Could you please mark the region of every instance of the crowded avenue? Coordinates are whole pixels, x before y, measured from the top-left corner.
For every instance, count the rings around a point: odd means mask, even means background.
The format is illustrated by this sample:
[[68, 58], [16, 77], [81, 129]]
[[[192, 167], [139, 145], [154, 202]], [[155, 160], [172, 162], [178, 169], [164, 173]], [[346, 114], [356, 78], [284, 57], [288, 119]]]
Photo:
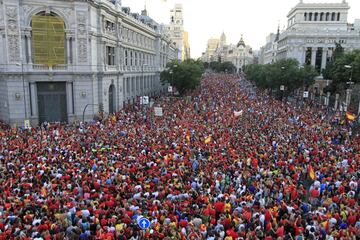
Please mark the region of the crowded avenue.
[[[154, 115], [152, 107], [146, 107], [140, 104], [129, 106], [109, 117], [90, 122], [70, 125], [48, 124], [29, 130], [16, 129], [1, 125], [0, 132], [0, 240], [15, 239], [86, 239], [112, 240], [145, 239], [224, 239], [229, 240], [244, 239], [360, 239], [359, 179], [360, 137], [352, 127], [354, 123], [342, 116], [311, 106], [279, 101], [252, 87], [243, 76], [227, 74], [204, 74], [200, 87], [183, 97], [169, 96], [156, 98], [153, 107], [163, 107], [163, 116]], [[138, 219], [149, 219], [148, 225]]]

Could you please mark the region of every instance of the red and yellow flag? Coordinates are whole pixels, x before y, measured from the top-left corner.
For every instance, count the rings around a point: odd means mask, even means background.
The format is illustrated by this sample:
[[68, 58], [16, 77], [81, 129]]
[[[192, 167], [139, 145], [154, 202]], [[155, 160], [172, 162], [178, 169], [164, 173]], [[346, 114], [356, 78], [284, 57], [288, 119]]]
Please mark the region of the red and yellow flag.
[[351, 121], [354, 121], [356, 117], [355, 115], [349, 112], [346, 112], [346, 118]]
[[317, 179], [316, 178], [316, 177], [313, 167], [310, 165], [309, 164], [308, 171], [309, 177], [313, 180]]
[[209, 136], [205, 139], [204, 143], [207, 144], [211, 142], [212, 138], [213, 137]]

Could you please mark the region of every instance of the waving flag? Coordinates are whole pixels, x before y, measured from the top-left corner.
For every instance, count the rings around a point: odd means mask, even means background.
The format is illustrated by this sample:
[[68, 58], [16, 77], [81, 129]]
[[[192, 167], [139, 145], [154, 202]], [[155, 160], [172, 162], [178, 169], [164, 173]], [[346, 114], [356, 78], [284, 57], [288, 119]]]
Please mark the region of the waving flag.
[[239, 111], [234, 111], [234, 116], [237, 117], [242, 115], [243, 114], [243, 110]]
[[356, 117], [355, 115], [349, 112], [346, 112], [346, 118], [351, 121], [354, 121]]
[[313, 167], [310, 165], [309, 164], [308, 171], [309, 177], [313, 180], [317, 179], [316, 178], [316, 177]]
[[204, 143], [206, 144], [210, 143], [212, 139], [211, 136], [209, 136], [205, 139]]

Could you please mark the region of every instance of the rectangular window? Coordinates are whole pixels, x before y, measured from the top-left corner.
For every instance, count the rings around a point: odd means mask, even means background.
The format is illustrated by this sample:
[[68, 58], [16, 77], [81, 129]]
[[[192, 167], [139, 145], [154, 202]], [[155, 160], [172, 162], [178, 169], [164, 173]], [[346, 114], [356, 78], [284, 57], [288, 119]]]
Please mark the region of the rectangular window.
[[113, 22], [107, 21], [106, 22], [105, 26], [106, 30], [106, 31], [113, 32], [115, 31], [115, 24]]
[[107, 64], [108, 65], [115, 65], [115, 48], [113, 47], [107, 46], [106, 48]]
[[130, 78], [127, 78], [126, 81], [126, 90], [128, 94], [130, 91]]
[[125, 52], [125, 66], [128, 66], [128, 53], [126, 49]]

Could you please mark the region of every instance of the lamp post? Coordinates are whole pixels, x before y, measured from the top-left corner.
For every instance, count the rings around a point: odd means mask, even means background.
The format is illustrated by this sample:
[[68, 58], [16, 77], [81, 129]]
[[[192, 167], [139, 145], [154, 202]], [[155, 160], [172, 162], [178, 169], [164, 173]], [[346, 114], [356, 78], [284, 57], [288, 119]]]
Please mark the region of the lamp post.
[[[281, 96], [281, 101], [283, 101], [284, 94], [285, 88], [285, 86], [283, 85], [280, 86]], [[283, 71], [286, 69], [283, 65], [281, 68], [282, 72]]]
[[88, 104], [84, 107], [83, 112], [83, 124], [85, 121], [85, 112], [88, 106], [99, 106], [99, 104]]
[[27, 112], [27, 108], [26, 97], [25, 92], [26, 94], [25, 87], [24, 72], [23, 67], [23, 63], [21, 60], [21, 63], [16, 63], [16, 66], [21, 66], [21, 77], [22, 81], [23, 93], [24, 111], [24, 112], [25, 119], [23, 120], [27, 120], [28, 117]]
[[169, 72], [171, 75], [171, 80], [170, 85], [171, 89], [170, 87], [171, 91], [171, 95], [173, 91], [172, 87], [173, 79], [173, 72], [171, 69]]
[[172, 68], [169, 73], [170, 73], [172, 77], [171, 80], [171, 84], [170, 84], [172, 88], [172, 92], [171, 90], [172, 95], [174, 95], [174, 85], [173, 87], [174, 83], [174, 71], [176, 67], [177, 69], [178, 65], [174, 64], [173, 66], [173, 70]]
[[345, 99], [346, 111], [349, 105], [350, 105], [351, 99], [351, 95], [352, 91], [351, 87], [354, 83], [353, 81], [352, 83], [353, 67], [352, 65], [344, 65], [345, 68], [350, 69], [351, 69], [349, 80], [347, 83], [346, 81], [346, 83], [348, 87], [346, 90], [346, 101]]

